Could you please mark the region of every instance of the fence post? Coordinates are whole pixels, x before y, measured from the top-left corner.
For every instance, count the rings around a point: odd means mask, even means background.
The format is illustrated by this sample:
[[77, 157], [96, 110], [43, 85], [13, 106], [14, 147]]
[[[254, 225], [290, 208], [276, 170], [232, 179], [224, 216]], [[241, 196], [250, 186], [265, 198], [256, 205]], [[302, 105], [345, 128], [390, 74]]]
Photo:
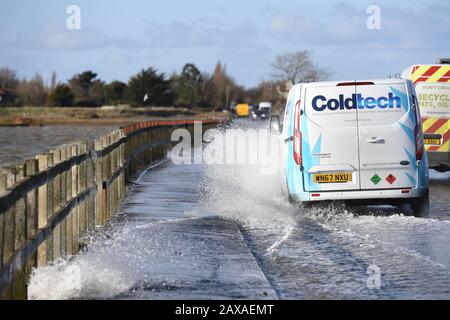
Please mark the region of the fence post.
[[[27, 230], [26, 235], [29, 240], [33, 239], [36, 233], [38, 225], [38, 218], [37, 209], [38, 211], [37, 202], [38, 201], [37, 194], [37, 190], [35, 189], [27, 193], [26, 198], [26, 210]], [[29, 178], [33, 176], [37, 173], [38, 169], [38, 163], [36, 159], [26, 160], [25, 167], [25, 175]]]
[[[62, 196], [61, 187], [61, 176], [64, 174], [62, 173], [56, 176], [53, 181], [53, 208], [52, 217], [60, 210], [61, 206], [61, 200]], [[61, 223], [58, 223], [54, 228], [52, 233], [53, 243], [53, 261], [61, 256]], [[61, 162], [61, 151], [57, 149], [58, 150], [50, 150], [53, 155], [53, 164], [56, 165]]]
[[[78, 217], [79, 221], [79, 234], [81, 238], [87, 230], [86, 204], [86, 201], [82, 201], [79, 206], [79, 213]], [[86, 161], [79, 165], [78, 170], [78, 192], [80, 193], [86, 190], [86, 172], [87, 170], [86, 165]], [[79, 142], [79, 154], [81, 155], [87, 153], [87, 146], [85, 142]]]
[[[14, 229], [15, 225], [14, 204], [5, 212], [1, 214], [4, 216], [3, 227], [3, 246], [2, 251], [3, 259], [3, 264], [9, 263], [14, 253]], [[0, 188], [0, 189], [8, 190], [14, 183], [14, 176], [13, 171], [9, 168], [3, 168], [5, 178], [3, 178], [0, 182], [4, 183]], [[13, 287], [13, 283], [9, 283], [8, 285], [3, 288], [3, 292], [1, 292], [1, 299], [12, 299], [14, 292]]]
[[[27, 223], [26, 218], [26, 195], [23, 195], [20, 199], [16, 201], [14, 211], [15, 219], [15, 232], [14, 251], [19, 251], [25, 246], [26, 242]], [[22, 265], [16, 272], [13, 276], [13, 299], [26, 299], [26, 266]], [[14, 173], [14, 178], [15, 184], [22, 182], [25, 176], [25, 164], [21, 163], [16, 165], [12, 168]]]
[[[67, 245], [67, 218], [65, 217], [60, 223], [60, 256], [66, 256], [67, 252], [66, 243]], [[61, 208], [65, 207], [67, 203], [68, 193], [68, 183], [67, 178], [70, 170], [64, 170], [61, 175]], [[61, 159], [61, 163], [68, 160], [67, 152], [67, 148], [60, 148]]]
[[[109, 209], [108, 192], [108, 188], [106, 184], [107, 179], [108, 181], [109, 173], [109, 162], [108, 155], [104, 155], [102, 158], [102, 190], [103, 212], [102, 223], [104, 224], [108, 221]], [[106, 137], [102, 137], [102, 149], [104, 149], [108, 147], [108, 141]]]
[[[118, 195], [118, 176], [115, 177], [113, 184], [113, 195], [114, 199], [113, 200], [113, 205], [115, 211], [116, 207], [117, 209], [119, 196]], [[116, 146], [113, 151], [112, 159], [113, 167], [112, 174], [116, 173], [118, 169], [118, 147]], [[112, 136], [113, 139], [113, 143], [116, 143], [118, 140], [118, 132], [119, 131], [115, 130]]]
[[[86, 201], [86, 206], [87, 224], [88, 230], [95, 230], [95, 196], [89, 196]], [[94, 160], [88, 159], [86, 162], [86, 188], [90, 188], [94, 186], [95, 176], [94, 178], [95, 173], [94, 169]], [[94, 150], [94, 142], [87, 142], [87, 152], [90, 153]]]
[[[19, 250], [25, 245], [26, 241], [26, 215], [25, 196], [21, 197], [16, 203], [15, 208], [15, 250]], [[25, 168], [24, 164], [19, 164], [14, 167], [15, 177], [15, 183], [19, 183], [24, 179], [25, 175]]]
[[[72, 232], [71, 246], [69, 254], [74, 254], [78, 252], [79, 229], [78, 222], [79, 208], [77, 205], [71, 212], [70, 217], [68, 222], [71, 226]], [[72, 186], [71, 188], [72, 194], [72, 198], [77, 196], [79, 192], [78, 187], [78, 165], [74, 165], [71, 169], [71, 182]], [[74, 157], [78, 156], [78, 146], [79, 145], [75, 144], [71, 146], [71, 156]]]
[[[121, 163], [122, 161], [122, 152], [121, 154], [122, 147], [122, 143], [120, 142], [117, 148], [116, 149], [116, 167], [119, 171], [122, 167]], [[122, 175], [122, 171], [117, 177], [117, 196], [118, 202], [117, 206], [118, 206], [121, 198], [122, 192], [122, 183], [121, 179]], [[117, 130], [117, 141], [121, 140], [121, 134], [122, 134], [121, 130]]]
[[[52, 217], [61, 207], [61, 174], [58, 174], [53, 180], [53, 208]], [[61, 154], [60, 150], [51, 150], [50, 152], [53, 156], [53, 164], [51, 165], [56, 165], [60, 163], [61, 161]]]
[[[38, 229], [44, 229], [47, 225], [48, 221], [51, 217], [53, 212], [53, 184], [51, 181], [43, 185], [38, 188]], [[37, 252], [37, 266], [40, 267], [45, 266], [49, 262], [53, 260], [53, 241], [50, 234], [50, 237], [39, 245]], [[40, 154], [36, 156], [38, 164], [38, 169], [40, 173], [47, 171], [51, 167], [53, 163], [53, 155], [48, 153], [46, 154]]]
[[[95, 182], [97, 189], [96, 198], [95, 205], [96, 203], [95, 212], [95, 225], [100, 227], [103, 223], [103, 198], [102, 191], [103, 185], [102, 162], [102, 158], [98, 156], [95, 160]], [[94, 149], [97, 153], [103, 149], [102, 144], [102, 139], [98, 139], [94, 141]]]
[[[65, 242], [65, 255], [70, 254], [69, 255], [73, 254], [73, 216], [77, 209], [71, 209], [69, 213], [65, 219], [65, 229], [66, 227], [65, 235], [66, 233]], [[66, 203], [68, 203], [73, 197], [74, 192], [73, 189], [74, 186], [73, 179], [75, 165], [72, 165], [66, 172]], [[76, 155], [76, 151], [74, 155], [74, 145], [69, 145], [65, 147], [66, 157], [67, 160], [72, 160]]]
[[[3, 247], [4, 242], [5, 228], [5, 224], [4, 226], [5, 220], [6, 212], [0, 212], [0, 268], [4, 267], [3, 266], [3, 255], [4, 245]], [[0, 195], [1, 197], [6, 190], [7, 178], [7, 177], [6, 173], [4, 173], [0, 172]]]
[[[114, 200], [113, 204], [114, 210], [117, 208], [118, 202], [118, 176], [116, 176], [113, 183], [113, 192]], [[117, 164], [118, 156], [118, 147], [116, 147], [113, 152], [112, 159], [113, 165], [112, 174], [116, 173], [118, 169], [118, 162]], [[117, 131], [115, 131], [112, 137], [113, 137], [113, 143], [115, 143], [118, 141], [117, 136]]]
[[121, 178], [122, 190], [122, 196], [126, 191], [126, 173], [125, 169], [126, 161], [126, 147], [128, 143], [128, 140], [126, 135], [124, 131], [122, 129], [121, 131], [121, 138], [124, 139], [121, 146], [121, 165], [124, 169], [122, 172]]
[[[43, 185], [38, 188], [38, 209], [37, 228], [42, 229], [47, 226], [47, 205], [48, 195], [47, 193], [48, 183]], [[47, 245], [45, 241], [39, 245], [37, 253], [37, 267], [45, 266], [47, 262], [47, 251], [46, 249]], [[38, 164], [38, 172], [45, 172], [48, 168], [48, 155], [44, 154], [40, 154], [36, 156]]]
[[[32, 240], [35, 236], [37, 231], [38, 225], [38, 191], [39, 190], [35, 189], [27, 193], [26, 198], [26, 210], [27, 232], [26, 231], [27, 240]], [[25, 173], [26, 177], [31, 178], [37, 173], [38, 169], [38, 162], [36, 159], [26, 160], [25, 167]], [[26, 265], [26, 278], [27, 280], [32, 271], [37, 265], [37, 251], [32, 254]]]

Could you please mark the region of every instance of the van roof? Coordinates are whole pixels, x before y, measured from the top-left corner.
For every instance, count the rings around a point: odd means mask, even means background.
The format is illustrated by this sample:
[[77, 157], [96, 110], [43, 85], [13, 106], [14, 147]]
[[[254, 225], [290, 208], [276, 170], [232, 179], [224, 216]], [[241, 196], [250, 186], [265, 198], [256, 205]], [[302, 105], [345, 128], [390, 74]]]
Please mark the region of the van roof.
[[374, 79], [356, 80], [332, 81], [314, 82], [299, 84], [304, 86], [311, 87], [332, 86], [336, 86], [341, 83], [363, 82], [373, 82], [375, 85], [380, 84], [392, 84], [401, 83], [407, 81], [404, 79], [395, 78], [393, 79]]

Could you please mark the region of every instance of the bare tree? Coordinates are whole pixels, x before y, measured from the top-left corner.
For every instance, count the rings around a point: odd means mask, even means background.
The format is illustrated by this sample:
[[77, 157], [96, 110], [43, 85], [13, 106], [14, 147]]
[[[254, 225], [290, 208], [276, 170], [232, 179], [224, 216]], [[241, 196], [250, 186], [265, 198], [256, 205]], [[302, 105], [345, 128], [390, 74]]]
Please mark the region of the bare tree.
[[303, 82], [310, 82], [323, 81], [328, 79], [331, 74], [331, 73], [321, 68], [320, 68], [318, 63], [316, 63], [315, 67], [308, 72], [304, 75]]
[[19, 80], [15, 71], [8, 68], [0, 68], [0, 88], [2, 88], [10, 90], [15, 90], [19, 83]]
[[44, 79], [40, 74], [36, 74], [34, 77], [29, 80], [25, 79], [21, 80], [17, 88], [17, 92], [19, 99], [20, 103], [27, 106], [43, 106], [46, 102], [48, 91], [44, 83]]
[[328, 73], [321, 69], [318, 69], [316, 65], [311, 62], [309, 51], [305, 50], [301, 50], [291, 53], [285, 53], [276, 56], [272, 66], [275, 71], [276, 72], [272, 75], [279, 80], [290, 81], [293, 83], [317, 81], [318, 80], [324, 80], [328, 77]]
[[219, 109], [223, 108], [226, 104], [232, 100], [238, 100], [242, 99], [243, 94], [243, 90], [237, 85], [232, 77], [227, 73], [225, 64], [223, 64], [219, 61], [216, 65], [212, 75], [211, 76], [211, 84], [209, 88], [213, 93], [211, 102], [215, 109]]

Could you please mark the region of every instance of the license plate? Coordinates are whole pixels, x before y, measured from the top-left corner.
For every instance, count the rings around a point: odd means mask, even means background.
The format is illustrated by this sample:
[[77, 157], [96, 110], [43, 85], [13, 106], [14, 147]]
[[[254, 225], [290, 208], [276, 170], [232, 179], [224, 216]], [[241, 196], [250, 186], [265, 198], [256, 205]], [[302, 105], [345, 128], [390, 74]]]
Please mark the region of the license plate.
[[341, 173], [326, 173], [314, 174], [313, 177], [313, 182], [316, 183], [342, 183], [351, 182], [352, 180], [352, 173], [345, 173], [339, 172]]
[[430, 145], [440, 145], [440, 139], [434, 138], [425, 138], [424, 141], [425, 144]]

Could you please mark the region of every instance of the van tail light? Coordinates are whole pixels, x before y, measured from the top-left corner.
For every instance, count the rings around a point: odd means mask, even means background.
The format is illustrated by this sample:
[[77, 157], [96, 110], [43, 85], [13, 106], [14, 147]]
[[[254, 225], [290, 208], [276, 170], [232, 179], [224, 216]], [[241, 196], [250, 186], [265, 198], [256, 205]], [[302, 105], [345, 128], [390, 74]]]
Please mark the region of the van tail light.
[[295, 108], [294, 119], [294, 132], [293, 141], [294, 147], [293, 145], [294, 153], [294, 159], [297, 165], [302, 166], [302, 134], [300, 130], [300, 99], [296, 104]]
[[418, 126], [417, 124], [414, 131], [415, 137], [415, 142], [416, 156], [416, 160], [422, 160], [424, 149], [423, 150], [423, 145], [421, 142], [421, 132], [420, 123]]
[[294, 134], [294, 159], [297, 165], [301, 166], [302, 164], [302, 157], [301, 153], [302, 149], [302, 144], [301, 139], [302, 141], [302, 135], [300, 131], [301, 130], [296, 130]]
[[420, 118], [420, 115], [418, 107], [418, 102], [416, 96], [413, 96], [413, 108], [415, 113], [415, 117], [416, 123], [414, 130], [415, 142], [416, 160], [422, 160], [424, 151], [424, 147], [422, 141], [422, 130]]

